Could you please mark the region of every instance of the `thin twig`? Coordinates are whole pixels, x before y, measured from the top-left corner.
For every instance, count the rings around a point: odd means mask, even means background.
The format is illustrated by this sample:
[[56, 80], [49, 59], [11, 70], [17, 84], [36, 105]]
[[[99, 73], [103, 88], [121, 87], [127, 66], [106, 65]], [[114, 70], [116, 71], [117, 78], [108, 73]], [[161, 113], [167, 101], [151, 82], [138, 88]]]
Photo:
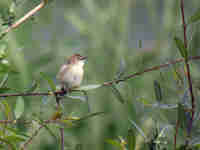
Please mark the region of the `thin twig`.
[[[60, 118], [56, 119], [52, 119], [52, 118], [47, 120], [43, 120], [42, 123], [45, 124], [58, 124], [63, 123], [64, 120], [71, 121], [73, 123], [82, 121], [88, 119], [88, 118], [96, 116], [101, 114], [105, 114], [105, 112], [98, 112], [90, 114], [89, 114], [80, 118], [74, 117], [76, 118], [70, 117], [66, 117], [63, 119]], [[17, 120], [0, 120], [0, 124], [13, 124], [17, 123]], [[31, 121], [27, 121], [23, 120], [22, 123], [26, 124], [30, 124], [33, 122]]]
[[[115, 83], [116, 84], [118, 84], [119, 83], [130, 79], [143, 74], [149, 72], [159, 70], [163, 68], [165, 68], [173, 64], [175, 64], [185, 61], [183, 60], [185, 59], [181, 58], [173, 61], [168, 62], [168, 63], [156, 66], [146, 69], [145, 70], [141, 72], [137, 72], [124, 77], [123, 79], [114, 80], [106, 82], [105, 82], [101, 85], [105, 86], [109, 86]], [[65, 91], [61, 90], [57, 90], [59, 91], [51, 92], [40, 92], [24, 93], [8, 93], [0, 94], [0, 97], [5, 97], [22, 96], [45, 96], [54, 95], [65, 94]], [[199, 60], [200, 58], [200, 56], [194, 56], [187, 59], [189, 60], [187, 61], [192, 60]], [[69, 92], [78, 91], [76, 90], [70, 89]]]
[[60, 132], [61, 144], [61, 150], [64, 150], [64, 128], [60, 128]]
[[18, 121], [15, 120], [0, 120], [0, 124], [14, 124]]
[[[190, 72], [190, 68], [187, 57], [185, 60], [186, 67], [187, 73], [186, 71], [187, 75], [189, 88], [191, 98], [192, 110], [192, 115], [191, 120], [189, 124], [189, 131], [188, 136], [190, 137], [192, 126], [194, 118], [195, 108], [195, 100], [193, 92], [191, 77]], [[185, 22], [184, 7], [184, 2], [185, 1], [181, 0], [180, 7], [181, 7], [182, 21], [183, 26], [184, 40], [184, 46], [186, 50], [187, 48], [187, 26]], [[187, 146], [189, 141], [187, 140], [186, 140], [186, 144]]]
[[177, 139], [176, 141], [178, 132], [179, 124], [179, 120], [176, 121], [176, 126], [174, 138], [174, 150], [176, 150], [176, 145], [177, 141], [176, 143]]
[[[60, 147], [61, 149], [59, 150], [64, 150], [64, 128], [61, 127], [59, 130], [60, 130]], [[56, 94], [54, 93], [56, 99], [57, 107], [57, 112], [60, 112], [61, 106], [60, 102], [61, 98], [56, 92]], [[66, 91], [61, 89], [61, 92], [64, 92], [66, 94], [69, 90], [70, 91], [68, 88], [66, 93]], [[59, 118], [63, 117], [62, 116], [62, 112], [60, 117], [59, 115]]]
[[2, 34], [5, 35], [12, 30], [16, 28], [23, 23], [37, 12], [46, 5], [47, 1], [46, 0], [42, 0], [42, 2], [26, 14], [21, 18], [18, 20], [13, 24], [6, 29]]
[[[112, 85], [113, 83], [117, 83], [125, 81], [131, 78], [133, 78], [137, 76], [141, 75], [147, 72], [155, 71], [156, 70], [160, 70], [162, 68], [168, 67], [168, 66], [182, 62], [184, 62], [184, 58], [179, 58], [181, 59], [177, 59], [173, 61], [168, 62], [168, 63], [156, 66], [146, 69], [145, 70], [141, 72], [137, 72], [133, 74], [127, 76], [122, 79], [110, 81], [108, 82], [104, 82], [103, 85], [106, 86]], [[187, 59], [189, 60], [187, 61], [192, 60], [196, 60], [200, 59], [200, 56], [194, 56]]]

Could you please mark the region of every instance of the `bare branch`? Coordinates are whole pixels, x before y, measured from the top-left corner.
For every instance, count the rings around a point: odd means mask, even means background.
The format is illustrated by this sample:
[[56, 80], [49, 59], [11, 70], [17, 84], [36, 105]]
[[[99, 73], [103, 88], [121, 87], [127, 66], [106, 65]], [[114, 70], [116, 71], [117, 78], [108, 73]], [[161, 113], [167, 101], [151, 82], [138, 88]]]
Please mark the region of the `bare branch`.
[[3, 32], [1, 36], [3, 36], [7, 34], [7, 33], [21, 25], [23, 23], [37, 12], [47, 4], [47, 0], [42, 0], [42, 2], [26, 14], [21, 18], [15, 22], [15, 23], [10, 26]]
[[[118, 84], [120, 82], [122, 82], [128, 80], [137, 76], [139, 76], [145, 73], [153, 71], [160, 70], [161, 68], [165, 68], [173, 64], [178, 64], [176, 63], [184, 62], [184, 60], [185, 59], [181, 58], [173, 61], [168, 62], [168, 63], [156, 66], [146, 69], [145, 70], [141, 72], [137, 72], [124, 77], [123, 79], [114, 80], [106, 82], [105, 82], [101, 85], [105, 86], [109, 86], [113, 84], [113, 83]], [[57, 90], [59, 91], [51, 92], [52, 91], [46, 92], [40, 92], [24, 93], [8, 93], [0, 94], [0, 97], [5, 97], [22, 96], [41, 96], [58, 95], [64, 95], [65, 93], [65, 91], [61, 90]], [[188, 62], [190, 60], [199, 60], [200, 58], [200, 56], [194, 56], [190, 58], [188, 58]], [[69, 92], [76, 92], [77, 90], [70, 89]]]

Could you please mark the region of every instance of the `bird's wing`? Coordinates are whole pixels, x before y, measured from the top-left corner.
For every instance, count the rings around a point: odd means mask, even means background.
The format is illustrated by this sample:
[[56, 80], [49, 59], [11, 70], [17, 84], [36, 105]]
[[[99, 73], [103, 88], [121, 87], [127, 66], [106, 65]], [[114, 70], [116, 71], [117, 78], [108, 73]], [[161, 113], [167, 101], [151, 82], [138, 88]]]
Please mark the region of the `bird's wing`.
[[69, 67], [69, 66], [65, 64], [63, 65], [62, 66], [59, 71], [56, 77], [58, 80], [62, 81], [62, 79], [67, 69], [68, 71]]

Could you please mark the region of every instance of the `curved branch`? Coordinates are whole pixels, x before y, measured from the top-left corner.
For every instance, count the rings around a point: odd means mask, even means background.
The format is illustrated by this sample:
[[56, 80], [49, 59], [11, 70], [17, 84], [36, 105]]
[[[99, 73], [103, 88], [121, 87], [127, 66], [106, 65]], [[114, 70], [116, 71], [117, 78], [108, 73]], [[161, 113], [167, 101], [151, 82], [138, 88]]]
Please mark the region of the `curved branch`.
[[[168, 67], [169, 66], [173, 64], [178, 64], [176, 63], [184, 62], [184, 60], [185, 59], [181, 58], [173, 61], [171, 61], [165, 64], [163, 64], [146, 69], [145, 70], [141, 72], [137, 72], [124, 77], [123, 79], [114, 80], [106, 82], [105, 82], [101, 85], [105, 86], [109, 86], [115, 83], [115, 84], [119, 84], [117, 83], [122, 82], [130, 79], [143, 74], [149, 72], [159, 70], [162, 68]], [[45, 96], [54, 95], [65, 94], [65, 91], [59, 90], [58, 91], [52, 92], [51, 91], [47, 92], [40, 92], [24, 93], [12, 93], [0, 94], [0, 97], [5, 97], [22, 96]], [[192, 57], [191, 57], [187, 60], [196, 60], [200, 59], [200, 56], [194, 56]], [[76, 90], [70, 89], [69, 92], [78, 91]]]

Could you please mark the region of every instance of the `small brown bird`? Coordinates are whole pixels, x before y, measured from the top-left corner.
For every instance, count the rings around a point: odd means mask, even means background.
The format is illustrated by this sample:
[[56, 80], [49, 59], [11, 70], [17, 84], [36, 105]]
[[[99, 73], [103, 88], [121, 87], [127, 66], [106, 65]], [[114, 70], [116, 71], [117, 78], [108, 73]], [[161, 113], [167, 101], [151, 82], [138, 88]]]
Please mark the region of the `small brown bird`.
[[62, 86], [62, 90], [68, 91], [68, 89], [70, 89], [74, 88], [79, 87], [82, 81], [84, 73], [84, 68], [85, 60], [88, 58], [84, 56], [82, 56], [79, 54], [74, 54], [62, 65], [57, 75], [57, 78], [60, 82]]

